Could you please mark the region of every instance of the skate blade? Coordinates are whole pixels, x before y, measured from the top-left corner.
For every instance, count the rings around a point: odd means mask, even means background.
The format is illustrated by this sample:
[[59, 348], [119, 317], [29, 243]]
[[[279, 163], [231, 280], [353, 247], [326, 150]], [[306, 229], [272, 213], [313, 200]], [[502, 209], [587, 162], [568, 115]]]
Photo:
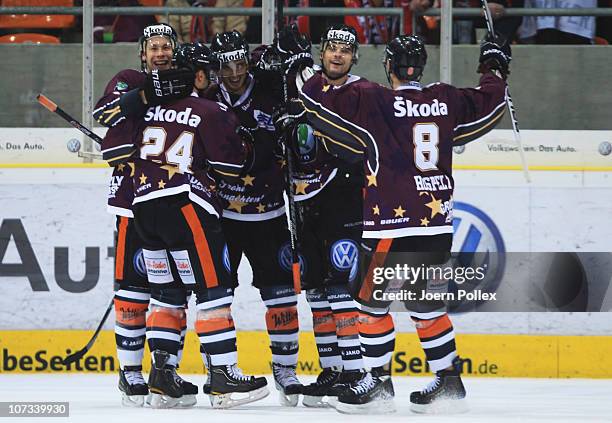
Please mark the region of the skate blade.
[[190, 408], [194, 407], [197, 403], [197, 400], [196, 395], [184, 395], [178, 399], [178, 405], [174, 408]]
[[192, 394], [187, 397], [192, 397], [192, 401], [194, 401], [191, 405], [182, 404], [182, 400], [186, 397], [175, 398], [165, 395], [154, 393], [152, 393], [148, 402], [151, 408], [156, 409], [184, 408], [188, 408], [195, 405], [195, 398]]
[[336, 396], [328, 396], [327, 399], [328, 406], [335, 409], [338, 403], [338, 397]]
[[279, 401], [281, 406], [290, 407], [296, 407], [298, 403], [299, 399], [299, 394], [283, 394], [285, 393], [279, 391]]
[[143, 407], [145, 402], [145, 395], [128, 395], [122, 392], [122, 405], [126, 407], [135, 407], [133, 408]]
[[338, 401], [335, 407], [338, 412], [345, 414], [387, 414], [394, 413], [396, 410], [394, 401], [391, 399], [387, 400], [377, 400], [369, 403], [363, 404], [349, 404]]
[[329, 403], [329, 396], [316, 396], [304, 395], [302, 400], [302, 404], [306, 407], [313, 408], [330, 408], [331, 406]]
[[[241, 393], [237, 392], [222, 394], [213, 394], [209, 395], [212, 408], [225, 409], [234, 407], [254, 402], [266, 397], [270, 394], [266, 385], [260, 388], [249, 392]], [[243, 395], [247, 395], [246, 397], [242, 397]]]
[[458, 414], [467, 412], [469, 409], [468, 402], [464, 399], [442, 399], [429, 404], [419, 404], [411, 403], [410, 410], [416, 413], [423, 414]]

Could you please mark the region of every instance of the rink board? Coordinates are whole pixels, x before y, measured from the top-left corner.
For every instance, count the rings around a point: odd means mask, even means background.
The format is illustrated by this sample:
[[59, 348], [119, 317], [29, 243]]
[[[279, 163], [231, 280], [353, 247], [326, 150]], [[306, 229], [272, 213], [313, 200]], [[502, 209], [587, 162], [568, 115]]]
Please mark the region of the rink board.
[[[612, 378], [612, 336], [576, 336], [490, 335], [462, 334], [457, 336], [458, 350], [464, 360], [464, 373], [471, 376], [486, 377], [599, 378]], [[114, 372], [119, 367], [115, 357], [114, 332], [103, 331], [87, 357], [67, 367], [62, 364], [62, 358], [85, 345], [91, 336], [91, 331], [70, 330], [66, 331], [0, 331], [0, 373], [17, 373]], [[244, 331], [238, 333], [239, 363], [246, 373], [265, 374], [270, 373], [270, 353], [267, 333], [262, 331]], [[398, 333], [393, 362], [393, 370], [396, 375], [419, 376], [428, 372], [416, 335], [412, 333]], [[301, 332], [298, 372], [302, 374], [315, 374], [319, 372], [316, 350], [312, 333]], [[197, 338], [189, 332], [181, 367], [184, 373], [203, 373]], [[145, 361], [149, 361], [147, 352]]]

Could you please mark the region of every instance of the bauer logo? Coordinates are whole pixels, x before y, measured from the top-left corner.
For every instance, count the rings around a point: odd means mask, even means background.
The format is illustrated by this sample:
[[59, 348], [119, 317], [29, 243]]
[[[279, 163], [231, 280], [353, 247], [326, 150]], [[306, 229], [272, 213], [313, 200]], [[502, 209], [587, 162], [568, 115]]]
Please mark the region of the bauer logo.
[[[282, 268], [287, 272], [291, 272], [293, 261], [292, 250], [291, 245], [288, 241], [279, 249], [278, 258], [279, 263]], [[306, 263], [302, 254], [298, 254], [298, 259], [300, 267], [300, 273], [303, 277], [306, 272]]]
[[[483, 267], [487, 269], [484, 279], [480, 282], [478, 288], [486, 292], [495, 292], [498, 287], [504, 273], [505, 263], [505, 246], [501, 233], [492, 219], [481, 210], [469, 204], [461, 202], [455, 202], [453, 223], [454, 231], [453, 250], [459, 265], [466, 267]], [[457, 288], [456, 284], [452, 283], [449, 292], [452, 287]], [[454, 311], [462, 311], [460, 307]]]
[[133, 258], [133, 266], [137, 274], [144, 278], [146, 278], [147, 277], [146, 268], [144, 257], [142, 249], [138, 249], [134, 255]]
[[357, 267], [355, 264], [358, 259], [358, 248], [355, 242], [349, 239], [344, 239], [335, 242], [330, 249], [330, 259], [335, 269], [341, 272], [345, 272], [350, 270], [352, 276], [351, 281], [355, 276], [357, 271]]

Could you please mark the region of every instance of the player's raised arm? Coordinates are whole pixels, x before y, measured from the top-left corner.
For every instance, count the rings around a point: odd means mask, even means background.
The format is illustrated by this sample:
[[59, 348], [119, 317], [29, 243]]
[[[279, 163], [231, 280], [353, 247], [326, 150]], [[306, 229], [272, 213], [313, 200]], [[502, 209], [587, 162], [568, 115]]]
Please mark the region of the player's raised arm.
[[475, 88], [459, 89], [455, 90], [458, 106], [457, 125], [454, 129], [454, 136], [453, 141], [454, 145], [462, 145], [481, 137], [492, 129], [500, 122], [505, 110], [505, 101], [506, 79], [509, 72], [509, 63], [511, 59], [511, 50], [508, 44], [497, 38], [493, 40], [486, 39], [481, 45], [478, 71], [481, 75], [479, 86]]

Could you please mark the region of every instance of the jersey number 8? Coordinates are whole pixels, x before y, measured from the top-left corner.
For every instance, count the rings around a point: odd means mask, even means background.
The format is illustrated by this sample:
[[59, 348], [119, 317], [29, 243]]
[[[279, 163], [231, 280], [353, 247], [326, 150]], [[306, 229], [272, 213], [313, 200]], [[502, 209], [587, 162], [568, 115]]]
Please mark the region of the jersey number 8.
[[414, 158], [416, 167], [421, 171], [427, 171], [436, 170], [439, 157], [438, 142], [439, 144], [439, 127], [434, 123], [416, 123], [413, 128]]

